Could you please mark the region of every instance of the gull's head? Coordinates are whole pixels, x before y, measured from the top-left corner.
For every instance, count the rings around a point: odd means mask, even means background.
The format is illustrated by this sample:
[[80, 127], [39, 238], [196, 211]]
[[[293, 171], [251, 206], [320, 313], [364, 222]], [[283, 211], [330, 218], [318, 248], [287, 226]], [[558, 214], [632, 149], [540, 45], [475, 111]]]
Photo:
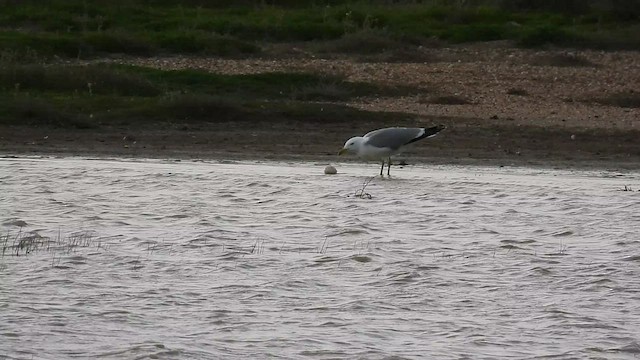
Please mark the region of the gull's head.
[[339, 151], [338, 155], [341, 155], [349, 153], [353, 154], [357, 154], [364, 139], [363, 137], [354, 137], [348, 140], [347, 140], [343, 148]]

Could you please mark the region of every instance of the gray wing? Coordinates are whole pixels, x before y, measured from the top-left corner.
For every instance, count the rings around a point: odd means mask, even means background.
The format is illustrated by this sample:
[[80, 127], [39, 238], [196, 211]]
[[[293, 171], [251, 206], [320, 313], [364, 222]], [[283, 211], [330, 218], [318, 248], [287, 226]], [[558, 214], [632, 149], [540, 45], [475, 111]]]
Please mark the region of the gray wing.
[[367, 144], [381, 148], [389, 148], [395, 150], [399, 149], [400, 147], [423, 137], [425, 133], [424, 129], [420, 128], [386, 128], [380, 129], [368, 133], [364, 135]]

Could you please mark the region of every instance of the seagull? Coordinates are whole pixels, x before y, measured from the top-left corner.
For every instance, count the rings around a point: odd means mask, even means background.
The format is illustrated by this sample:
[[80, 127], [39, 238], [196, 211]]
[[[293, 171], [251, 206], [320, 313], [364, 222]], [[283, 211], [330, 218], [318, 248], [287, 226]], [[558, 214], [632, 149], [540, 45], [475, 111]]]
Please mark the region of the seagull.
[[339, 151], [338, 155], [342, 155], [346, 153], [350, 153], [367, 160], [381, 160], [382, 164], [380, 174], [382, 177], [386, 159], [388, 165], [387, 176], [390, 176], [391, 156], [395, 155], [401, 152], [404, 146], [425, 138], [429, 138], [434, 136], [444, 129], [445, 125], [439, 125], [427, 128], [410, 128], [398, 127], [384, 128], [372, 131], [363, 136], [353, 137], [346, 142], [343, 148]]

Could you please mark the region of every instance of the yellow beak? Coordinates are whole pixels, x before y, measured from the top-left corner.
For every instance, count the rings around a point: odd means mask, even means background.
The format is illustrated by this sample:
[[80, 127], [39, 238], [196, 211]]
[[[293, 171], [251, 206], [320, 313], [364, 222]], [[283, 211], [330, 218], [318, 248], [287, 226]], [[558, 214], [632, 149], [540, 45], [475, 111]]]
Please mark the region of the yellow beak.
[[342, 155], [346, 153], [348, 150], [345, 148], [341, 149], [338, 153], [338, 155]]

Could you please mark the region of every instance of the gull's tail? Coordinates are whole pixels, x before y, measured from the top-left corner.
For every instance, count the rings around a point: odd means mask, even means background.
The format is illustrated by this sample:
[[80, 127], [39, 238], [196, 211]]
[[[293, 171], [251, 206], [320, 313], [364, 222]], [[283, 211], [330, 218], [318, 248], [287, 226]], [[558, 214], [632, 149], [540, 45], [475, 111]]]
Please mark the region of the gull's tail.
[[424, 132], [423, 134], [413, 139], [406, 144], [411, 143], [420, 140], [424, 138], [429, 138], [434, 136], [438, 134], [438, 133], [446, 128], [444, 125], [440, 124], [432, 127], [427, 128], [423, 128]]

